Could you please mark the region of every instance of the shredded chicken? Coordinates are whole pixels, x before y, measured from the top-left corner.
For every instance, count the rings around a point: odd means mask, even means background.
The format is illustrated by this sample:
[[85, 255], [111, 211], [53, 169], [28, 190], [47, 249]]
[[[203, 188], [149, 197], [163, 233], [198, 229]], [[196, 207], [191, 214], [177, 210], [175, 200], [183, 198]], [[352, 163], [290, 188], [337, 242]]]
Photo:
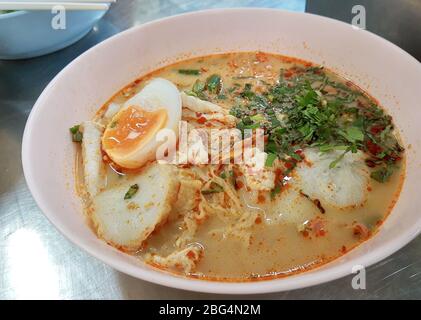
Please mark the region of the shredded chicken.
[[272, 190], [275, 186], [275, 172], [273, 167], [266, 167], [265, 164], [267, 157], [266, 153], [258, 150], [257, 148], [253, 148], [253, 152], [254, 154], [252, 158], [246, 159], [245, 164], [240, 166], [240, 169], [244, 175], [247, 185], [251, 190], [255, 190], [268, 191]]
[[183, 107], [187, 108], [195, 112], [206, 113], [218, 112], [219, 113], [226, 113], [225, 109], [215, 104], [208, 101], [202, 100], [196, 97], [185, 94], [187, 93], [181, 92], [182, 103]]
[[175, 251], [166, 257], [164, 257], [157, 255], [150, 255], [147, 259], [152, 263], [163, 267], [170, 268], [181, 269], [186, 273], [190, 273], [194, 271], [202, 255], [203, 251], [203, 247], [198, 244], [192, 244], [187, 247], [179, 251]]

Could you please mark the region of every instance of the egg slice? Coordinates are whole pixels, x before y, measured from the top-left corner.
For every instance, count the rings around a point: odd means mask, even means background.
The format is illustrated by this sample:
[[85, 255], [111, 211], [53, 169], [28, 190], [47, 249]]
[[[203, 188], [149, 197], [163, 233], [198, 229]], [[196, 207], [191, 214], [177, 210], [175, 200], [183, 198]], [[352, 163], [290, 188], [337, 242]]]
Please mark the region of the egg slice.
[[157, 149], [162, 143], [155, 139], [157, 133], [162, 129], [172, 129], [176, 137], [178, 136], [178, 128], [181, 117], [182, 109], [181, 96], [176, 86], [170, 81], [160, 78], [156, 78], [146, 85], [141, 91], [126, 102], [121, 109], [115, 114], [105, 130], [102, 140], [102, 145], [103, 149], [106, 153], [115, 163], [124, 168], [132, 169], [141, 167], [147, 162], [155, 159]]
[[321, 153], [316, 149], [311, 148], [304, 151], [305, 155], [306, 161], [300, 162], [296, 170], [297, 175], [293, 184], [295, 188], [300, 190], [311, 198], [320, 200], [322, 204], [328, 204], [337, 208], [344, 208], [362, 205], [366, 200], [369, 187], [369, 172], [364, 162], [365, 158], [364, 154], [360, 150], [356, 153], [347, 152], [334, 168], [330, 168], [330, 164], [341, 156], [344, 151], [333, 151], [325, 153]]

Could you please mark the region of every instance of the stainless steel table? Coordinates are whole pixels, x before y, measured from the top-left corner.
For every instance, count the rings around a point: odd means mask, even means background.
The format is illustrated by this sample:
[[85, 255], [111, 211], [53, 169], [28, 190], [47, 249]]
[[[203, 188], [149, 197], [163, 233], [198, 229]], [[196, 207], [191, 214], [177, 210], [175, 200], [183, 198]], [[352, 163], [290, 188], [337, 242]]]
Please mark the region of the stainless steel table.
[[[20, 152], [22, 135], [27, 117], [36, 99], [47, 84], [63, 67], [88, 48], [108, 37], [128, 27], [158, 18], [183, 12], [212, 7], [250, 6], [284, 8], [292, 10], [303, 11], [305, 6], [304, 0], [245, 0], [233, 1], [159, 0], [141, 0], [137, 1], [119, 0], [90, 34], [74, 45], [64, 50], [44, 57], [21, 61], [0, 61], [0, 299], [31, 298], [93, 299], [153, 299], [235, 298], [231, 296], [224, 296], [201, 294], [166, 288], [139, 280], [118, 272], [100, 262], [72, 244], [59, 233], [47, 220], [39, 210], [28, 190], [23, 177]], [[330, 283], [306, 289], [269, 295], [249, 296], [244, 298], [297, 299], [303, 298], [344, 299], [402, 298], [421, 298], [421, 236], [394, 255], [367, 270], [367, 290], [352, 290], [350, 276]]]

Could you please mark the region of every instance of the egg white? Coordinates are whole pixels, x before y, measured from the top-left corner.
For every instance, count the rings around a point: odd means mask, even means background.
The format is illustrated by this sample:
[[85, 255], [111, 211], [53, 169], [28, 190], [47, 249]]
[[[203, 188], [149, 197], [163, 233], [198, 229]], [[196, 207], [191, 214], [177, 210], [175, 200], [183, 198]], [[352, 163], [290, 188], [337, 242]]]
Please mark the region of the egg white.
[[[137, 94], [124, 103], [121, 109], [117, 112], [109, 123], [108, 128], [112, 125], [114, 121], [118, 121], [122, 111], [130, 107], [136, 107], [147, 112], [151, 112], [163, 109], [167, 112], [167, 120], [165, 126], [161, 129], [171, 129], [174, 133], [175, 137], [178, 137], [178, 129], [181, 118], [182, 110], [182, 106], [180, 93], [175, 85], [170, 81], [160, 78], [156, 78], [150, 82]], [[156, 159], [156, 150], [163, 143], [156, 140], [155, 135], [153, 135], [150, 140], [140, 145], [125, 153], [111, 149], [105, 149], [105, 151], [114, 162], [123, 167], [131, 169], [140, 167], [152, 160]]]

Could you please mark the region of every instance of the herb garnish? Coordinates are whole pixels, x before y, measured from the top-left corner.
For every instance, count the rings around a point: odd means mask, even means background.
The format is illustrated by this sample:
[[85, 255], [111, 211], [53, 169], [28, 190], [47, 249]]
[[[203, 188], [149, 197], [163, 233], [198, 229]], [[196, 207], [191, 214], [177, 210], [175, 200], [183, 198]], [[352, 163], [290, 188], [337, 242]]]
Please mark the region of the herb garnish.
[[385, 166], [372, 172], [370, 176], [375, 180], [381, 183], [383, 183], [389, 180], [389, 179], [393, 173], [393, 167], [391, 166]]
[[372, 102], [369, 98], [352, 87], [330, 79], [322, 67], [299, 68], [293, 66], [294, 72], [288, 72], [288, 78], [286, 70], [281, 70], [279, 82], [272, 86], [268, 87], [267, 91], [261, 94], [253, 92], [251, 84], [246, 84], [243, 90], [239, 94], [243, 102], [231, 108], [231, 114], [239, 119], [237, 126], [240, 130], [258, 128], [263, 128], [268, 138], [265, 151], [282, 159], [289, 159], [296, 149], [308, 147], [318, 147], [321, 152], [328, 152], [334, 150], [343, 150], [342, 154], [330, 164], [332, 169], [342, 160], [346, 153], [361, 150], [370, 155], [370, 162], [373, 166], [382, 165], [381, 169], [372, 173], [372, 178], [382, 182], [386, 181], [392, 174], [395, 162], [401, 159], [402, 148], [393, 133], [393, 125], [391, 117], [385, 114], [381, 108]]
[[205, 82], [201, 82], [198, 78], [193, 85], [191, 90], [187, 91], [186, 90], [186, 94], [197, 97], [203, 100], [210, 100], [208, 94], [215, 95], [215, 99], [222, 100], [226, 99], [227, 97], [223, 89], [223, 84], [221, 76], [216, 74], [213, 74], [207, 78]]
[[130, 199], [138, 192], [139, 188], [138, 184], [134, 184], [131, 186], [130, 187], [126, 193], [124, 197], [124, 200]]
[[80, 125], [75, 125], [69, 129], [72, 135], [72, 141], [75, 142], [79, 143], [82, 142], [83, 138], [83, 134], [80, 130]]
[[200, 75], [200, 70], [196, 69], [180, 69], [179, 68], [178, 73], [186, 75]]
[[216, 94], [220, 94], [222, 90], [222, 79], [220, 75], [214, 74], [212, 75], [206, 79], [206, 89], [211, 93]]
[[277, 155], [273, 153], [269, 153], [267, 156], [265, 164], [265, 166], [269, 167], [273, 167], [272, 166], [274, 162], [277, 158]]

